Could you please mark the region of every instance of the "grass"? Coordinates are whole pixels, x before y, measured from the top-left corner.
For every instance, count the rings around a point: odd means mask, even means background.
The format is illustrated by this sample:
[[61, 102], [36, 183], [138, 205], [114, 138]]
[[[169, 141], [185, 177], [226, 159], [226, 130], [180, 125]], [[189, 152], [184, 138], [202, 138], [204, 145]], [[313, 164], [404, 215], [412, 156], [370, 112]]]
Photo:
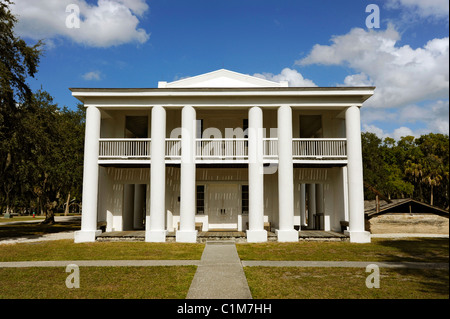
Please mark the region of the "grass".
[[63, 260], [200, 260], [205, 244], [169, 243], [123, 242], [110, 242], [76, 243], [70, 240], [60, 240], [13, 244], [0, 245], [0, 261], [4, 262], [13, 261]]
[[369, 273], [365, 273], [365, 268], [309, 268], [287, 267], [245, 267], [244, 269], [251, 292], [254, 299], [445, 299], [449, 299], [449, 270], [411, 269], [394, 269], [380, 268], [380, 288], [367, 288], [365, 282]]
[[[421, 269], [404, 269], [380, 268], [380, 288], [366, 288], [365, 281], [368, 275], [363, 268], [312, 268], [290, 267], [243, 267], [254, 299], [265, 299], [269, 298], [278, 299], [434, 299], [449, 298], [449, 270]], [[241, 260], [300, 260], [345, 261], [444, 262], [449, 262], [449, 239], [431, 238], [404, 238], [402, 239], [373, 239], [370, 244], [354, 244], [346, 242], [319, 242], [246, 244], [236, 245]]]
[[[400, 299], [430, 299], [449, 298], [449, 271], [429, 269], [394, 269], [380, 268], [380, 288], [367, 288], [364, 283], [368, 275], [363, 268], [311, 268], [289, 267], [245, 267], [244, 269], [253, 298], [258, 299]], [[41, 299], [51, 298], [128, 299], [152, 298], [167, 299], [185, 298], [196, 269], [195, 265], [171, 267], [80, 267], [80, 289], [69, 289], [64, 285], [68, 275], [62, 267], [40, 268], [0, 268], [0, 298]], [[342, 261], [449, 262], [449, 239], [433, 238], [372, 239], [371, 244], [354, 244], [347, 242], [320, 242], [237, 244], [238, 254], [242, 260], [317, 260]], [[0, 261], [75, 260], [178, 260], [200, 260], [205, 244], [126, 242], [101, 242], [76, 244], [71, 240], [59, 240], [0, 245]], [[0, 238], [19, 236], [33, 236], [79, 229], [79, 223], [67, 223], [59, 222], [52, 226], [36, 224], [0, 225]]]
[[339, 261], [368, 261], [417, 262], [449, 262], [449, 238], [415, 238], [389, 239], [375, 238], [368, 244], [357, 244], [346, 242], [319, 242], [281, 243], [241, 244], [236, 245], [239, 256], [243, 260], [296, 260]]
[[119, 299], [178, 299], [185, 298], [196, 270], [195, 266], [158, 267], [80, 267], [80, 288], [74, 288], [70, 289], [66, 287], [66, 279], [69, 275], [64, 268], [59, 267], [39, 268], [0, 268], [1, 283], [0, 288], [0, 299]]

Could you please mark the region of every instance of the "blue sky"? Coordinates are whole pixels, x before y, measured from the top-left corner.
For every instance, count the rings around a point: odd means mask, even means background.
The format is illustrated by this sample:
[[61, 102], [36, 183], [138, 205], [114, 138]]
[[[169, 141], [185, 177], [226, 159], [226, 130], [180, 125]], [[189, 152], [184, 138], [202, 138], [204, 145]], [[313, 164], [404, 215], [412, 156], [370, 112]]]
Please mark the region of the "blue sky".
[[[277, 80], [287, 80], [291, 86], [312, 86], [373, 85], [377, 87], [376, 94], [362, 108], [362, 130], [376, 133], [380, 137], [425, 134], [431, 132], [448, 134], [449, 94], [449, 7], [447, 1], [435, 0], [336, 1], [260, 0], [152, 0], [15, 0], [13, 11], [20, 19], [15, 31], [32, 45], [38, 39], [45, 39], [46, 46], [36, 78], [28, 81], [35, 90], [41, 87], [49, 92], [60, 106], [75, 107], [78, 101], [72, 97], [68, 87], [157, 87], [157, 81], [171, 81], [224, 68], [246, 74]], [[80, 28], [67, 29], [66, 20], [70, 13], [65, 10], [70, 3], [78, 6], [81, 19]], [[368, 4], [376, 4], [380, 11], [380, 27], [369, 29], [366, 24]]]

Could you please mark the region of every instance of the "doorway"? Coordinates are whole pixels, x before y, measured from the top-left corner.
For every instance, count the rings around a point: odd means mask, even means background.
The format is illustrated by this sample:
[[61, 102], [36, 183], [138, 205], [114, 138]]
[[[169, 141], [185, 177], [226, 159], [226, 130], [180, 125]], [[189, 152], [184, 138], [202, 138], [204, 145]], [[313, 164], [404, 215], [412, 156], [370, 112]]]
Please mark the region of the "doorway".
[[210, 230], [229, 229], [237, 230], [238, 226], [239, 198], [239, 184], [210, 184], [208, 188], [208, 212], [209, 228]]

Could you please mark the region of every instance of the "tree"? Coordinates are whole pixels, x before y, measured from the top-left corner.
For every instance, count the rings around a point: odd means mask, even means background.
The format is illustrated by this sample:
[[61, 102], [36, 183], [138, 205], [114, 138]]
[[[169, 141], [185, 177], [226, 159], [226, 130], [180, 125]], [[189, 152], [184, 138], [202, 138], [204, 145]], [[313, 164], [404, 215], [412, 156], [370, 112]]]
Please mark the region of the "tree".
[[68, 110], [65, 106], [62, 110], [55, 104], [49, 93], [39, 90], [32, 98], [31, 105], [25, 113], [22, 119], [23, 134], [22, 139], [23, 151], [27, 153], [27, 159], [23, 164], [27, 168], [25, 176], [29, 187], [42, 205], [46, 215], [45, 223], [54, 223], [54, 216], [55, 212], [62, 202], [67, 202], [70, 194], [80, 194], [83, 159], [83, 147], [84, 113], [80, 106], [76, 112]]
[[21, 146], [18, 139], [20, 133], [19, 126], [20, 118], [27, 101], [31, 98], [32, 92], [26, 81], [27, 77], [34, 77], [37, 71], [42, 43], [40, 40], [35, 46], [28, 46], [25, 41], [14, 35], [13, 30], [14, 26], [17, 21], [8, 8], [13, 2], [9, 0], [2, 0], [0, 3], [0, 173], [0, 183], [3, 194], [6, 207], [6, 214], [9, 214], [11, 204], [14, 200], [15, 190], [21, 186], [17, 182], [15, 173], [20, 169], [19, 165], [21, 156]]
[[442, 186], [441, 192], [436, 192], [437, 194], [441, 193], [445, 196], [439, 196], [436, 198], [439, 205], [443, 206], [448, 205], [448, 190], [449, 168], [449, 140], [448, 135], [429, 133], [431, 134], [423, 135], [415, 141], [418, 147], [424, 155], [421, 161], [423, 168], [422, 182], [427, 186], [427, 193], [429, 190], [430, 205], [435, 204], [435, 190]]
[[[385, 181], [387, 177], [387, 173], [384, 165], [383, 158], [379, 155], [379, 151], [382, 140], [373, 133], [366, 132], [361, 135], [362, 146], [363, 168], [363, 177], [365, 182], [372, 187], [380, 191], [384, 191]], [[365, 197], [369, 199], [373, 199], [375, 195], [368, 189], [365, 189]]]

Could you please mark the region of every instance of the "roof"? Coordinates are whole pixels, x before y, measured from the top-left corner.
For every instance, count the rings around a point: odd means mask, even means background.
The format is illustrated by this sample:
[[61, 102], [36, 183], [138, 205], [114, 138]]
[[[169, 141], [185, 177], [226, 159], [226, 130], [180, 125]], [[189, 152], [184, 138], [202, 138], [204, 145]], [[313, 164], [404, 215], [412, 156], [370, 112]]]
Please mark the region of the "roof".
[[224, 69], [214, 71], [195, 76], [182, 79], [172, 82], [158, 82], [158, 88], [226, 88], [249, 87], [287, 87], [289, 82], [285, 81], [277, 82], [264, 79]]
[[444, 209], [411, 199], [410, 197], [406, 199], [391, 199], [392, 203], [388, 203], [384, 200], [380, 200], [379, 203], [380, 207], [378, 213], [376, 210], [376, 200], [364, 201], [365, 213], [369, 218], [388, 213], [409, 213], [411, 205], [411, 213], [429, 213], [436, 214], [442, 216], [449, 217], [449, 211]]
[[321, 99], [322, 101], [329, 102], [338, 99], [343, 103], [361, 106], [364, 101], [371, 97], [374, 93], [375, 87], [371, 86], [357, 87], [288, 87], [286, 81], [275, 82], [260, 78], [223, 69], [171, 82], [158, 82], [158, 88], [68, 88], [72, 91], [72, 95], [83, 102], [91, 98], [115, 98], [119, 97], [126, 98], [139, 98], [166, 99], [206, 97], [211, 98], [247, 97], [258, 98], [270, 98], [272, 97], [288, 99], [301, 99], [305, 101], [309, 99]]

